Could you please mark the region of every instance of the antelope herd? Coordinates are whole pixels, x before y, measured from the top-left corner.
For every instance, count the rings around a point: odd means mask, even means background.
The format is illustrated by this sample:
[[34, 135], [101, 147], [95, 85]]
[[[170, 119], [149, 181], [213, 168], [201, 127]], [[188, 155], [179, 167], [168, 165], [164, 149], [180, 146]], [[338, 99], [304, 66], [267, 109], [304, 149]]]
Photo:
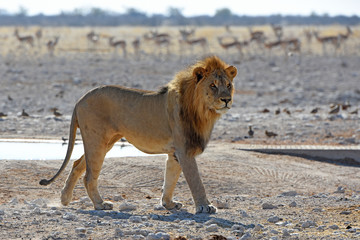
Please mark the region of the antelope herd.
[[[97, 51], [101, 48], [109, 52], [113, 52], [116, 57], [120, 49], [124, 58], [128, 58], [130, 52], [137, 60], [143, 55], [148, 55], [152, 54], [163, 55], [176, 54], [173, 52], [176, 47], [179, 49], [179, 56], [198, 53], [204, 55], [223, 50], [223, 54], [238, 54], [243, 60], [245, 56], [272, 56], [274, 51], [287, 57], [295, 53], [300, 55], [302, 51], [305, 52], [302, 48], [301, 39], [305, 39], [305, 42], [308, 47], [308, 54], [310, 51], [310, 44], [318, 44], [322, 49], [322, 55], [328, 55], [329, 47], [332, 48], [335, 55], [341, 48], [345, 49], [345, 44], [353, 33], [352, 29], [347, 25], [344, 30], [331, 35], [327, 35], [315, 29], [305, 29], [295, 38], [293, 33], [289, 34], [284, 26], [271, 24], [265, 32], [264, 27], [257, 29], [253, 29], [253, 27], [247, 27], [248, 33], [238, 34], [228, 25], [216, 36], [196, 36], [197, 32], [195, 28], [181, 27], [177, 30], [159, 32], [158, 30], [153, 29], [138, 35], [131, 38], [123, 34], [111, 35], [106, 32], [102, 33], [92, 30], [82, 36], [87, 42], [87, 47], [82, 47], [83, 51]], [[35, 31], [33, 35], [20, 31], [17, 27], [14, 31], [14, 35], [18, 42], [20, 47], [28, 49], [35, 48], [35, 39], [38, 47], [46, 46], [49, 56], [53, 57], [61, 39], [66, 40], [66, 35], [60, 37], [60, 34], [53, 36], [49, 36], [40, 28]], [[61, 51], [66, 51], [66, 48], [61, 48]], [[312, 39], [316, 39], [316, 43], [313, 43]], [[42, 39], [46, 39], [44, 43]]]

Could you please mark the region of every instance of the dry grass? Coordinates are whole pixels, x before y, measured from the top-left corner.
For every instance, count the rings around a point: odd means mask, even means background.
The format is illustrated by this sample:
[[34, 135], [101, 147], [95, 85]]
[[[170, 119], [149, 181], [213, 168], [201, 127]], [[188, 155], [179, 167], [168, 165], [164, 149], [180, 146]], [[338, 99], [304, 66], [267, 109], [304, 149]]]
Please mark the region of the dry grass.
[[[79, 52], [96, 51], [110, 54], [113, 50], [109, 46], [107, 37], [113, 36], [117, 39], [122, 39], [127, 41], [128, 45], [128, 51], [131, 55], [133, 51], [131, 44], [132, 41], [150, 31], [156, 28], [150, 27], [132, 27], [128, 26], [116, 27], [41, 27], [43, 36], [38, 43], [34, 33], [40, 28], [38, 26], [26, 27], [18, 27], [21, 36], [30, 35], [34, 36], [35, 40], [35, 47], [22, 46], [14, 35], [15, 27], [0, 27], [0, 54], [4, 56], [10, 54], [21, 55], [25, 52], [31, 54], [40, 55], [47, 54], [46, 43], [51, 40], [56, 36], [60, 36], [60, 40], [57, 49], [57, 54], [62, 54], [70, 52]], [[340, 33], [346, 34], [346, 26], [334, 25], [332, 26], [290, 26], [284, 27], [284, 38], [299, 38], [302, 43], [302, 52], [307, 53], [322, 54], [322, 46], [313, 38], [310, 44], [307, 43], [304, 32], [305, 30], [316, 31], [322, 36], [336, 35]], [[247, 27], [230, 27], [231, 33], [227, 32], [224, 27], [203, 26], [205, 27], [194, 27], [196, 31], [194, 38], [204, 37], [208, 40], [211, 53], [225, 53], [225, 50], [220, 47], [217, 41], [217, 37], [222, 36], [234, 36], [243, 41], [249, 39], [249, 31]], [[160, 33], [168, 33], [172, 36], [170, 50], [174, 54], [180, 54], [179, 41], [180, 37], [179, 32], [180, 27], [158, 27], [156, 30]], [[346, 43], [346, 52], [342, 54], [359, 54], [360, 38], [360, 26], [354, 26], [352, 29], [353, 33], [350, 38]], [[256, 30], [264, 31], [268, 41], [272, 41], [276, 39], [274, 34], [270, 25], [254, 26], [251, 29]], [[102, 35], [99, 43], [95, 46], [88, 43], [86, 35], [92, 30]], [[142, 41], [142, 50], [147, 53], [156, 53], [154, 44], [148, 42]], [[202, 54], [202, 48], [197, 46], [188, 52], [198, 54]], [[251, 46], [249, 51], [255, 51], [259, 47], [255, 46]], [[237, 54], [237, 49], [231, 49], [228, 53]]]

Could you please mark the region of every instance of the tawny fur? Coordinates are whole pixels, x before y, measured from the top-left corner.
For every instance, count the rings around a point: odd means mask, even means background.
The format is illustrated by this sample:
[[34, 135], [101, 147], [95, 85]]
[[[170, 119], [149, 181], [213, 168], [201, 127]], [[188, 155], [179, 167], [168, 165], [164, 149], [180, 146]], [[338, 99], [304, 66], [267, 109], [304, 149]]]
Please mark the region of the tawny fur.
[[213, 56], [200, 61], [175, 75], [174, 80], [158, 91], [147, 91], [114, 86], [105, 86], [94, 89], [89, 92], [79, 100], [75, 107], [71, 123], [68, 151], [64, 161], [60, 169], [52, 179], [40, 181], [40, 185], [46, 185], [54, 181], [63, 170], [69, 161], [74, 144], [76, 129], [80, 128], [84, 146], [85, 154], [75, 162], [63, 189], [61, 199], [64, 205], [68, 205], [72, 198], [72, 193], [77, 181], [86, 170], [84, 181], [86, 189], [95, 209], [112, 209], [112, 204], [102, 200], [97, 188], [97, 182], [106, 152], [110, 150], [116, 141], [124, 137], [137, 148], [148, 153], [163, 153], [168, 154], [161, 203], [168, 209], [179, 209], [182, 205], [172, 200], [173, 191], [182, 170], [192, 193], [196, 207], [196, 212], [214, 213], [216, 210], [207, 199], [204, 187], [201, 180], [195, 160], [195, 156], [203, 152], [208, 142], [216, 120], [231, 107], [234, 90], [232, 82], [237, 73], [236, 67], [229, 66], [218, 58]]

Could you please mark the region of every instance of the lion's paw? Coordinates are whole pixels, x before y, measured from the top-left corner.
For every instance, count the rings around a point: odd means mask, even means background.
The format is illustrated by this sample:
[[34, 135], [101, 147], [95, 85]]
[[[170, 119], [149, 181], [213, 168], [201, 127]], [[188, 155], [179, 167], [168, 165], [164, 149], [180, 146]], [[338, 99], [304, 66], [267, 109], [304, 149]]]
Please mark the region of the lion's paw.
[[66, 190], [62, 190], [61, 193], [61, 201], [62, 205], [66, 206], [69, 205], [69, 204], [72, 199], [72, 195], [71, 191], [69, 194]]
[[107, 202], [105, 201], [100, 204], [95, 204], [94, 206], [95, 210], [112, 210], [113, 208], [113, 204], [111, 202]]
[[197, 206], [196, 209], [196, 213], [207, 213], [209, 214], [216, 213], [217, 209], [215, 206], [211, 205], [199, 205], [201, 206]]
[[168, 210], [173, 210], [171, 209], [180, 210], [182, 207], [182, 203], [174, 201], [172, 201], [169, 203], [162, 202], [162, 206], [166, 208]]

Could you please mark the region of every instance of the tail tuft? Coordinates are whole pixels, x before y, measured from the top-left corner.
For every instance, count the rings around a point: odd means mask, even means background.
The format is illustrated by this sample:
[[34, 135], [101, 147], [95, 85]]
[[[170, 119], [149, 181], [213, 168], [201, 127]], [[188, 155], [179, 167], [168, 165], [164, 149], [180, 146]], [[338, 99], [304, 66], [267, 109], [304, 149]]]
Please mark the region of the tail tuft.
[[44, 185], [45, 186], [51, 183], [49, 180], [43, 179], [39, 182], [40, 185]]

